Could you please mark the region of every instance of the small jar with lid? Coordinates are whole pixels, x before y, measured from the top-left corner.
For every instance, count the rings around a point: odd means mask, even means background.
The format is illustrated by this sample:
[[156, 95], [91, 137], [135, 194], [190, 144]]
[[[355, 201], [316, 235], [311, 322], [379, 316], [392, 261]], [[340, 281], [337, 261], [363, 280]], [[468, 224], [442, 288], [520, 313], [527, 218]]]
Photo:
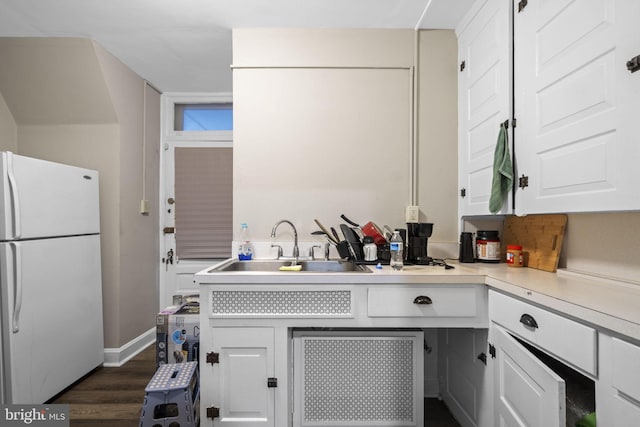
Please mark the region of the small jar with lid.
[[376, 261], [378, 257], [377, 254], [377, 246], [374, 242], [373, 237], [369, 236], [365, 236], [363, 240], [364, 246], [363, 245], [364, 259], [366, 261]]
[[500, 262], [500, 240], [498, 231], [494, 230], [483, 230], [477, 231], [476, 242], [476, 257], [477, 261], [482, 262], [496, 263]]
[[523, 267], [523, 257], [522, 246], [518, 245], [507, 245], [506, 258], [506, 262], [509, 267]]

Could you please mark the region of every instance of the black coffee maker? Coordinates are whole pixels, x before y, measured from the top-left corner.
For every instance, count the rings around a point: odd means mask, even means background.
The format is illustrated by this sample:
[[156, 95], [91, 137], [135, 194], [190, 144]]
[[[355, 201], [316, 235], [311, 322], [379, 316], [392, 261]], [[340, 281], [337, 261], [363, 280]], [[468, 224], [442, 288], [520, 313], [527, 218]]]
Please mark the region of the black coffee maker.
[[432, 263], [432, 258], [427, 255], [427, 248], [428, 238], [432, 235], [433, 223], [407, 223], [407, 263], [423, 265]]

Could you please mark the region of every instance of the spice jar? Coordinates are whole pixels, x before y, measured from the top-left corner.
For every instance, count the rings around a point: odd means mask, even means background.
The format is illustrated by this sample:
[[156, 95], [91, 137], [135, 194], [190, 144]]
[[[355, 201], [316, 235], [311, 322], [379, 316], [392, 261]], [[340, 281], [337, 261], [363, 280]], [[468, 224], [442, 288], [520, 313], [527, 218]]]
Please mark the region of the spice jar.
[[492, 230], [477, 231], [476, 244], [476, 257], [479, 262], [500, 262], [500, 241], [498, 231]]
[[507, 265], [511, 267], [523, 267], [523, 257], [522, 246], [518, 245], [507, 245], [506, 260]]

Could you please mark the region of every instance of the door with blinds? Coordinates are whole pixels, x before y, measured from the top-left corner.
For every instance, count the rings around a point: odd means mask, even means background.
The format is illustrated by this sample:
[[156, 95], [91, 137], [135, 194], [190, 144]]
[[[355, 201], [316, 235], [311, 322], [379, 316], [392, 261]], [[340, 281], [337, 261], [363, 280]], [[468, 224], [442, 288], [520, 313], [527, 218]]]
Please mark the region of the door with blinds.
[[[232, 123], [231, 104], [209, 96], [204, 99], [184, 99], [167, 96], [163, 105], [164, 123], [161, 177], [161, 243], [160, 276], [160, 309], [174, 304], [174, 295], [179, 294], [185, 295], [198, 293], [193, 274], [231, 256], [232, 243], [233, 177]], [[215, 122], [214, 117], [223, 116], [221, 122]]]

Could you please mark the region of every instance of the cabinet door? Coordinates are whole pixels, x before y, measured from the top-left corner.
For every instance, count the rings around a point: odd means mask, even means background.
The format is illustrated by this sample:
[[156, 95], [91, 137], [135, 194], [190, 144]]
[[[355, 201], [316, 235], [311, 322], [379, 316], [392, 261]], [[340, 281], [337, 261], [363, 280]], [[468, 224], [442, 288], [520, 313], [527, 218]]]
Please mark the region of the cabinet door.
[[556, 427], [564, 427], [566, 422], [566, 395], [565, 382], [542, 362], [530, 353], [503, 329], [492, 323], [490, 333], [490, 341], [495, 345], [494, 376], [495, 425], [515, 427], [535, 426]]
[[637, 425], [640, 418], [640, 346], [631, 343], [605, 334], [600, 334], [599, 341], [601, 373], [599, 383], [597, 420], [598, 424], [610, 427], [621, 427]]
[[637, 188], [640, 177], [640, 169], [634, 164], [640, 156], [638, 113], [640, 109], [640, 72], [630, 73], [625, 63], [640, 53], [640, 28], [637, 19], [640, 14], [640, 2], [625, 0], [596, 0], [580, 1], [561, 0], [557, 1], [532, 1], [520, 12], [514, 11], [514, 112], [517, 122], [515, 141], [517, 176], [527, 176], [529, 186], [516, 189], [516, 214], [562, 212], [627, 210], [640, 208], [640, 193]]
[[213, 384], [212, 402], [201, 402], [207, 406], [211, 405], [219, 409], [219, 417], [214, 418], [213, 426], [232, 425], [236, 427], [274, 426], [274, 388], [268, 388], [267, 379], [274, 376], [274, 333], [272, 328], [212, 328], [210, 348], [219, 355], [219, 363], [210, 365], [205, 363], [203, 369], [212, 369]]
[[[498, 0], [480, 0], [475, 3], [458, 28], [459, 62], [460, 66], [458, 79], [459, 97], [459, 184], [461, 192], [459, 203], [459, 215], [476, 215], [489, 214], [489, 201], [492, 183], [494, 151], [498, 136], [500, 123], [511, 118], [511, 36], [510, 2]], [[501, 212], [508, 213], [512, 210], [511, 194], [509, 194]]]
[[493, 413], [491, 364], [486, 364], [486, 354], [488, 329], [451, 328], [438, 330], [438, 367], [440, 382], [440, 393], [443, 400], [456, 419], [463, 427], [494, 426]]

